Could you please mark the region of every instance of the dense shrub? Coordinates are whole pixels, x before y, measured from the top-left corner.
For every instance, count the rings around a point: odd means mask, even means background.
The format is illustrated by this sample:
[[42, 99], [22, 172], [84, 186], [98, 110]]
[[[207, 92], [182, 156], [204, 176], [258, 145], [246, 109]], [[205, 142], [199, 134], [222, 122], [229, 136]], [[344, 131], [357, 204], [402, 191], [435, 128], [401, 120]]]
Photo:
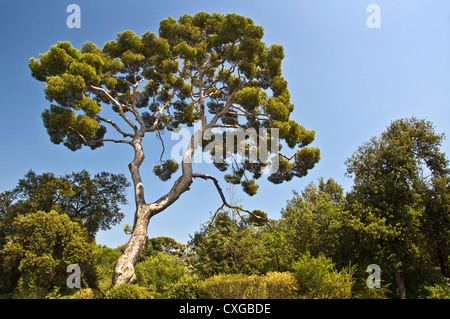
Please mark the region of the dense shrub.
[[432, 285], [434, 286], [429, 286], [425, 287], [429, 294], [426, 298], [429, 299], [450, 299], [450, 285], [447, 281], [446, 283], [438, 284]]
[[249, 276], [242, 274], [222, 274], [220, 275], [216, 275], [205, 280], [205, 291], [208, 297], [214, 299], [259, 299], [266, 298], [266, 292], [263, 280], [257, 276]]
[[171, 288], [167, 294], [167, 298], [172, 299], [204, 299], [209, 297], [206, 291], [206, 286], [205, 281], [195, 278], [192, 275], [186, 274], [178, 280]]
[[138, 285], [157, 292], [158, 293], [163, 293], [169, 290], [186, 272], [185, 265], [176, 258], [168, 255], [163, 252], [157, 253], [157, 255], [145, 258], [144, 260], [136, 264], [135, 271], [138, 281], [137, 280]]
[[298, 261], [293, 264], [294, 271], [294, 275], [299, 285], [299, 292], [302, 298], [335, 299], [347, 299], [352, 297], [352, 289], [354, 282], [352, 276], [356, 268], [352, 267], [345, 268], [340, 271], [336, 270], [332, 260], [320, 254], [317, 258], [313, 257], [308, 253], [307, 253], [300, 257]]
[[83, 287], [95, 285], [95, 272], [93, 268], [93, 252], [95, 248], [94, 243], [89, 241], [85, 230], [76, 222], [71, 221], [67, 215], [54, 211], [48, 212], [40, 211], [18, 216], [13, 221], [14, 233], [7, 238], [7, 242], [0, 251], [0, 267], [9, 277], [5, 277], [0, 280], [9, 280], [8, 285], [15, 286], [15, 298], [42, 298], [56, 287], [63, 289], [66, 288], [67, 266], [71, 264], [78, 264], [81, 269], [81, 283]]
[[89, 288], [84, 288], [80, 289], [76, 289], [78, 290], [72, 295], [67, 299], [95, 299], [100, 298], [100, 296], [99, 292], [93, 289]]
[[142, 299], [146, 297], [145, 292], [142, 288], [138, 286], [133, 284], [126, 283], [115, 287], [111, 289], [106, 293], [105, 298], [106, 299]]
[[110, 248], [106, 247], [98, 247], [95, 251], [94, 255], [96, 275], [97, 275], [97, 286], [99, 290], [102, 294], [106, 293], [109, 288], [110, 290], [112, 283], [112, 276], [115, 264], [117, 260], [120, 256], [120, 253], [115, 249]]
[[297, 297], [298, 285], [296, 280], [293, 274], [286, 272], [281, 273], [279, 272], [271, 272], [266, 274], [263, 278], [265, 284], [266, 294], [268, 299], [293, 299]]

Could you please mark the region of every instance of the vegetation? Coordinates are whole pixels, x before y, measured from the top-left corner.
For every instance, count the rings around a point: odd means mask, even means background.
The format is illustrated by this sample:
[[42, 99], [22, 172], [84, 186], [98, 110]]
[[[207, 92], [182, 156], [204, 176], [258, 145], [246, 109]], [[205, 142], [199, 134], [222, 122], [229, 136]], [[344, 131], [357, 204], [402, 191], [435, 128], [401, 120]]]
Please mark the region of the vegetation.
[[[289, 117], [295, 108], [291, 102], [287, 82], [282, 75], [283, 46], [275, 44], [268, 46], [262, 41], [263, 29], [248, 18], [239, 15], [199, 12], [193, 16], [185, 14], [177, 20], [171, 17], [160, 22], [158, 35], [148, 31], [140, 36], [129, 30], [117, 34], [117, 39], [108, 42], [101, 48], [91, 42], [86, 42], [78, 50], [69, 42], [57, 42], [49, 51], [29, 60], [31, 75], [37, 80], [45, 83], [44, 94], [50, 105], [42, 113], [43, 123], [52, 142], [76, 151], [86, 146], [94, 150], [109, 142], [132, 146], [134, 158], [129, 166], [134, 188], [136, 211], [131, 237], [114, 270], [113, 284], [131, 283], [137, 280], [134, 268], [145, 245], [150, 218], [163, 211], [189, 190], [195, 178], [211, 180], [216, 187], [225, 207], [231, 207], [224, 197], [217, 178], [212, 175], [193, 171], [192, 162], [195, 152], [205, 152], [227, 181], [242, 185], [244, 191], [251, 196], [255, 195], [259, 186], [256, 181], [264, 175], [260, 172], [273, 161], [278, 168], [267, 179], [276, 184], [306, 175], [320, 159], [320, 149], [308, 145], [314, 141], [315, 132], [307, 129]], [[151, 134], [161, 140], [163, 151], [153, 171], [162, 181], [170, 181], [181, 166], [181, 173], [173, 182], [173, 187], [153, 203], [146, 203], [140, 168], [144, 160], [143, 138]], [[249, 128], [256, 130], [263, 129], [271, 135], [271, 129], [278, 129], [277, 142], [264, 143], [254, 134], [242, 134], [243, 152], [235, 145], [226, 149], [222, 145], [229, 145], [224, 132], [220, 145], [210, 146], [212, 128], [220, 131], [221, 127], [242, 133]], [[195, 131], [183, 150], [182, 160], [164, 157], [163, 132], [194, 126]], [[240, 155], [243, 159], [230, 164], [224, 159]], [[280, 154], [279, 149], [283, 146], [291, 150], [293, 154]], [[197, 122], [201, 124], [199, 128], [193, 124]], [[267, 134], [261, 133], [265, 140]]]
[[[238, 209], [219, 210], [192, 236], [189, 244], [181, 244], [169, 237], [147, 238], [144, 249], [136, 265], [136, 283], [114, 286], [112, 282], [114, 266], [124, 252], [126, 245], [114, 249], [96, 245], [91, 225], [73, 213], [77, 191], [73, 179], [67, 177], [59, 179], [50, 174], [37, 175], [30, 171], [14, 190], [1, 193], [0, 287], [3, 298], [111, 298], [115, 299], [160, 298], [273, 298], [280, 299], [303, 298], [450, 298], [449, 279], [449, 167], [445, 155], [438, 150], [444, 136], [436, 134], [430, 122], [412, 118], [394, 121], [380, 136], [363, 145], [347, 161], [348, 173], [355, 177], [355, 185], [347, 194], [335, 180], [320, 178], [288, 201], [280, 219], [263, 223], [252, 214], [245, 215]], [[104, 173], [95, 179], [108, 177], [112, 189], [120, 190], [115, 196], [93, 197], [99, 191], [94, 187], [86, 187], [82, 198], [88, 202], [94, 216], [106, 216], [99, 207], [111, 208], [120, 217], [116, 206], [107, 203], [116, 203], [127, 182]], [[381, 288], [368, 288], [366, 267], [374, 263], [381, 267]], [[81, 287], [77, 289], [66, 286], [68, 264], [78, 264], [81, 270]], [[70, 176], [84, 176], [86, 186], [93, 183], [85, 173]], [[49, 206], [50, 212], [37, 210]], [[130, 235], [130, 226], [126, 225], [124, 230]], [[88, 208], [84, 214], [90, 216]]]
[[[305, 176], [320, 159], [320, 149], [310, 146], [316, 134], [289, 118], [294, 109], [286, 81], [282, 75], [283, 46], [274, 44], [267, 46], [262, 40], [264, 30], [250, 19], [234, 14], [223, 15], [201, 12], [193, 16], [185, 14], [177, 20], [170, 18], [161, 21], [158, 36], [148, 31], [141, 36], [126, 30], [100, 48], [89, 41], [76, 50], [69, 42], [60, 42], [29, 62], [32, 76], [45, 84], [44, 93], [51, 104], [42, 113], [43, 123], [52, 142], [76, 151], [85, 146], [95, 149], [107, 142], [131, 145], [135, 159], [129, 164], [136, 207], [134, 225], [124, 225], [130, 241], [115, 249], [97, 245], [95, 237], [99, 229], [106, 230], [122, 221], [121, 205], [126, 205], [125, 190], [131, 185], [124, 176], [103, 172], [92, 177], [86, 170], [57, 177], [52, 173], [28, 172], [15, 188], [0, 194], [0, 294], [2, 298], [139, 299], [166, 298], [264, 298], [285, 299], [308, 298], [338, 299], [359, 298], [450, 298], [450, 173], [449, 162], [440, 148], [445, 135], [436, 133], [431, 122], [415, 118], [394, 120], [380, 135], [363, 144], [346, 160], [347, 174], [354, 182], [348, 193], [332, 178], [321, 178], [301, 190], [296, 190], [276, 221], [261, 209], [250, 211], [227, 201], [215, 176], [193, 172], [192, 161], [195, 151], [207, 152], [227, 182], [253, 197], [259, 188], [257, 182], [268, 165], [278, 163], [277, 169], [267, 176], [274, 185]], [[187, 191], [196, 177], [212, 181], [223, 203], [184, 245], [169, 237], [148, 238], [147, 231], [150, 218], [166, 209]], [[182, 167], [169, 192], [151, 204], [146, 202], [139, 168], [145, 158], [142, 143], [145, 134], [155, 134], [164, 145], [161, 132], [194, 126], [196, 120], [201, 123], [184, 151], [181, 163], [161, 155], [153, 171], [162, 181], [169, 181]], [[281, 150], [294, 150], [287, 155], [265, 148], [245, 135], [243, 161], [237, 161], [238, 149], [209, 148], [209, 133], [213, 129], [278, 129]], [[377, 264], [381, 270], [381, 289], [366, 286], [367, 265]], [[79, 266], [80, 287], [70, 288], [68, 268]], [[257, 158], [250, 158], [250, 149], [256, 150]], [[235, 159], [231, 164], [223, 160], [230, 156]]]

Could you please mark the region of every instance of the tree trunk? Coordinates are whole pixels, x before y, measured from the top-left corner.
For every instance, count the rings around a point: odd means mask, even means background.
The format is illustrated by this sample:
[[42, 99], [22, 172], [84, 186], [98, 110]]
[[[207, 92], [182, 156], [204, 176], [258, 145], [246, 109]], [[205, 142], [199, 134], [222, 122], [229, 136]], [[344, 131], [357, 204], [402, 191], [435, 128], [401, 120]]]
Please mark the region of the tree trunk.
[[150, 219], [148, 210], [141, 206], [137, 211], [135, 217], [135, 223], [133, 229], [132, 235], [127, 245], [125, 250], [116, 263], [113, 275], [112, 285], [115, 286], [124, 283], [134, 283], [137, 279], [134, 272], [134, 266], [143, 250], [147, 236], [148, 224]]
[[394, 271], [394, 275], [399, 291], [399, 299], [406, 299], [406, 292], [405, 277], [404, 272], [401, 271], [400, 267], [399, 267]]
[[190, 146], [183, 155], [182, 168], [182, 175], [177, 179], [169, 192], [153, 203], [149, 204], [145, 204], [144, 194], [144, 190], [140, 175], [139, 168], [144, 159], [144, 154], [142, 150], [141, 141], [138, 139], [134, 145], [135, 151], [135, 158], [129, 165], [135, 189], [136, 211], [132, 235], [123, 254], [119, 258], [115, 265], [112, 281], [112, 285], [115, 286], [125, 283], [134, 283], [137, 279], [134, 273], [134, 266], [143, 250], [147, 239], [148, 225], [151, 217], [163, 211], [178, 199], [184, 192], [188, 190], [192, 182], [192, 169], [191, 160], [195, 150], [196, 144], [193, 137], [192, 137]]

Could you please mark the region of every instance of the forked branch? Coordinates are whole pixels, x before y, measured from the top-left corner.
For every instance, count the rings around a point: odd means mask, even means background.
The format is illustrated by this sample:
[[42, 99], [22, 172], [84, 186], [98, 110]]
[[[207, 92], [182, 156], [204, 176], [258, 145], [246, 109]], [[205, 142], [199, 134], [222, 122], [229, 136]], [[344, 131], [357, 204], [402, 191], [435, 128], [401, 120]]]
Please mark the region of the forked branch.
[[245, 209], [239, 206], [232, 205], [228, 203], [219, 184], [217, 180], [214, 176], [207, 174], [197, 173], [193, 173], [192, 176], [194, 178], [201, 178], [206, 180], [208, 179], [212, 180], [222, 200], [222, 204], [216, 211], [214, 216], [225, 206], [238, 212], [241, 211], [245, 212], [257, 219], [266, 222], [270, 229], [272, 229], [272, 227], [268, 219], [261, 216], [259, 216], [255, 214], [251, 211]]

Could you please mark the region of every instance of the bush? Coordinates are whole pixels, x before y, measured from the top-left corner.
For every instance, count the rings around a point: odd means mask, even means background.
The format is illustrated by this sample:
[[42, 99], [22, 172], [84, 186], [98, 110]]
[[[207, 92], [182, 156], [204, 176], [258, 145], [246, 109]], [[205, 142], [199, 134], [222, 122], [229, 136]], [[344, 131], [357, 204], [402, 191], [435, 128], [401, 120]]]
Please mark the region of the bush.
[[77, 289], [77, 291], [72, 295], [67, 299], [96, 299], [100, 297], [99, 293], [97, 291], [90, 288], [85, 288], [83, 289]]
[[204, 280], [199, 280], [189, 275], [184, 276], [172, 287], [167, 296], [174, 299], [291, 299], [296, 298], [298, 289], [296, 279], [291, 273], [287, 272], [282, 273], [278, 272], [271, 272], [263, 276], [249, 276], [242, 274], [222, 274], [214, 276]]
[[288, 272], [269, 272], [264, 277], [265, 287], [267, 294], [267, 299], [293, 299], [297, 297], [298, 285], [294, 275]]
[[195, 278], [190, 275], [186, 274], [177, 281], [171, 288], [167, 295], [167, 298], [174, 299], [204, 299], [208, 298], [206, 291], [205, 281]]
[[428, 299], [450, 299], [450, 284], [447, 282], [448, 283], [436, 284], [432, 286], [427, 286], [424, 288], [428, 291], [429, 295], [425, 298]]
[[260, 276], [248, 276], [241, 274], [235, 274], [231, 275], [227, 274], [221, 274], [209, 278], [205, 280], [205, 291], [208, 297], [214, 299], [265, 299], [267, 294], [264, 283]]
[[97, 286], [100, 292], [104, 294], [111, 288], [112, 282], [112, 275], [114, 270], [114, 266], [117, 260], [120, 256], [120, 253], [116, 250], [111, 248], [105, 247], [99, 247], [94, 251], [95, 268], [97, 276]]
[[142, 288], [135, 285], [133, 284], [125, 283], [111, 289], [106, 293], [105, 298], [106, 299], [141, 299], [145, 298], [145, 294]]
[[354, 267], [345, 268], [338, 272], [335, 268], [331, 260], [322, 255], [316, 258], [312, 257], [309, 253], [305, 253], [298, 261], [293, 264], [294, 274], [299, 286], [299, 292], [302, 297], [307, 298], [332, 299], [347, 299], [352, 297], [352, 289], [354, 282], [352, 277], [355, 270]]
[[[83, 286], [95, 286], [95, 272], [92, 266], [94, 245], [88, 238], [85, 230], [76, 222], [71, 221], [67, 215], [54, 211], [48, 212], [40, 211], [23, 215], [18, 215], [12, 224], [15, 229], [14, 233], [8, 237], [8, 241], [0, 251], [0, 269], [9, 276], [15, 277], [17, 281], [14, 291], [17, 298], [42, 298], [55, 287], [66, 287], [67, 271], [67, 265], [76, 264], [80, 266]], [[0, 278], [0, 285], [4, 278]]]
[[163, 252], [159, 252], [156, 256], [147, 257], [143, 261], [136, 264], [135, 269], [135, 273], [137, 277], [137, 284], [161, 294], [167, 291], [186, 273], [184, 264], [180, 262], [177, 258], [170, 256]]

